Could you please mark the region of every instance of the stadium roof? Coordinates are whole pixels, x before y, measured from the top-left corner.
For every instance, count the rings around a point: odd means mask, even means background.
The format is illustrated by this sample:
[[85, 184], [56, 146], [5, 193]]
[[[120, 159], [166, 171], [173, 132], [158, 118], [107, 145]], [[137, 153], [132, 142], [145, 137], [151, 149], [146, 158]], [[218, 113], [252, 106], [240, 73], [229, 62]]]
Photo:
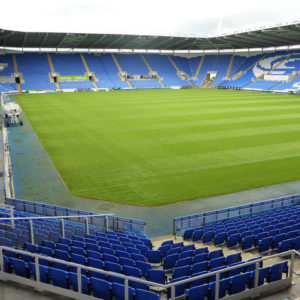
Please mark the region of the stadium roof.
[[113, 34], [94, 34], [72, 33], [36, 32], [25, 32], [0, 29], [0, 47], [11, 48], [39, 48], [100, 49], [136, 49], [179, 50], [214, 50], [237, 49], [262, 48], [287, 46], [300, 45], [300, 22], [297, 23], [281, 25], [240, 32], [236, 32], [219, 36], [204, 37], [143, 35]]

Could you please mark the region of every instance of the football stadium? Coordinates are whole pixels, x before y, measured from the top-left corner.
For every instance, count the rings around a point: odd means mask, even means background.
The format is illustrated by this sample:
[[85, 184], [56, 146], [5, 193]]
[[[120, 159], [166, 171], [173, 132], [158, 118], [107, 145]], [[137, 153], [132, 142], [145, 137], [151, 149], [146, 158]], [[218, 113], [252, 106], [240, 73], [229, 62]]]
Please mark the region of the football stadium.
[[0, 168], [0, 299], [102, 299], [106, 300], [225, 299], [300, 299], [300, 22], [295, 21], [219, 35], [197, 36], [33, 31], [8, 29], [0, 29], [1, 161]]

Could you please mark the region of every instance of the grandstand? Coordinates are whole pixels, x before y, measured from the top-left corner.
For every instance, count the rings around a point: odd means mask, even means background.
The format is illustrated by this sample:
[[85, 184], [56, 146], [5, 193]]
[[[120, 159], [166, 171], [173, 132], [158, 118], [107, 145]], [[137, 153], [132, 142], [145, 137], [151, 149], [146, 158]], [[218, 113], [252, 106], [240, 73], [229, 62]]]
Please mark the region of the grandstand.
[[[13, 299], [20, 290], [14, 289], [14, 284], [20, 285], [22, 289], [35, 288], [36, 292], [26, 291], [32, 299], [40, 297], [82, 299], [152, 300], [165, 299], [247, 299], [257, 297], [264, 299], [281, 299], [285, 297], [299, 298], [300, 214], [300, 194], [236, 206], [233, 201], [225, 208], [178, 217], [182, 212], [178, 205], [172, 225], [174, 231], [167, 236], [160, 236], [165, 229], [157, 228], [163, 224], [150, 208], [143, 208], [154, 222], [155, 234], [147, 229], [146, 222], [132, 217], [127, 218], [110, 213], [107, 206], [114, 205], [109, 202], [93, 212], [95, 200], [88, 211], [85, 201], [79, 209], [74, 209], [72, 201], [62, 203], [57, 199], [56, 186], [51, 186], [54, 197], [39, 194], [39, 190], [33, 192], [41, 201], [15, 199], [15, 193], [26, 181], [19, 184], [13, 184], [18, 177], [13, 173], [14, 155], [23, 155], [10, 148], [33, 133], [33, 129], [28, 126], [26, 130], [18, 134], [3, 126], [0, 170], [3, 174], [0, 190], [0, 274], [1, 286], [7, 290], [6, 299]], [[0, 91], [2, 104], [11, 101], [17, 93], [49, 93], [93, 91], [199, 88], [211, 88], [296, 94], [300, 89], [300, 49], [294, 45], [300, 34], [299, 24], [290, 24], [264, 30], [258, 30], [247, 40], [248, 32], [218, 37], [202, 38], [160, 37], [92, 34], [35, 33], [0, 30], [0, 46], [4, 52], [0, 54]], [[37, 170], [24, 165], [25, 172], [39, 174]], [[134, 207], [130, 205], [131, 215], [141, 216]], [[89, 116], [84, 115], [84, 123]], [[92, 175], [87, 179], [95, 180]], [[57, 104], [57, 110], [63, 108]]]

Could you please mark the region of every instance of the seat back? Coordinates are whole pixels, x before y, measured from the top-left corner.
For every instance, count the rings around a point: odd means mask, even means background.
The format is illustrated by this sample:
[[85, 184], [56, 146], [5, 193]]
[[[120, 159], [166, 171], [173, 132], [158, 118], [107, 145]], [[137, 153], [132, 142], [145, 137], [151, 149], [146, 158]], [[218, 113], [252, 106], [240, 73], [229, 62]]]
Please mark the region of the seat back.
[[159, 295], [153, 292], [140, 289], [136, 289], [136, 295], [135, 299], [138, 300], [158, 300], [160, 299]]
[[153, 270], [153, 269], [148, 271], [148, 280], [151, 281], [158, 283], [165, 284], [166, 276], [166, 274], [164, 270]]
[[48, 272], [50, 279], [52, 279], [54, 285], [63, 288], [68, 288], [68, 272], [58, 269], [50, 267], [49, 266]]
[[[116, 282], [112, 283], [112, 294], [115, 298], [115, 300], [125, 300], [125, 286], [121, 284], [115, 283]], [[130, 287], [128, 287], [128, 300], [133, 300], [133, 299], [135, 292], [134, 288]]]
[[104, 280], [92, 277], [90, 279], [90, 286], [93, 291], [94, 296], [105, 300], [111, 300], [112, 283], [109, 282]]
[[193, 287], [189, 289], [187, 289], [185, 293], [186, 299], [191, 300], [204, 300], [207, 295], [208, 297], [209, 290], [209, 286], [208, 284], [204, 284], [204, 285]]

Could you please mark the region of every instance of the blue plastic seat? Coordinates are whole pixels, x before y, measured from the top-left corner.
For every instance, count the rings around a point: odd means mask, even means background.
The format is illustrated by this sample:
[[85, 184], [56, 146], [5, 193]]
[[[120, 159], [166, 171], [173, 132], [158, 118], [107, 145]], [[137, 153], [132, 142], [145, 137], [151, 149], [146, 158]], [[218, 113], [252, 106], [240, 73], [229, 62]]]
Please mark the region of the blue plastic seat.
[[172, 269], [175, 267], [177, 259], [178, 259], [178, 254], [174, 254], [166, 256], [163, 260], [163, 269], [167, 270]]
[[55, 252], [55, 256], [57, 259], [66, 260], [64, 261], [69, 261], [70, 257], [69, 253], [68, 252], [56, 249]]
[[203, 229], [199, 229], [194, 231], [192, 236], [192, 240], [196, 242], [197, 241], [198, 241], [202, 240], [203, 236]]
[[[221, 279], [219, 282], [219, 299], [225, 297], [226, 295], [226, 291], [228, 290], [230, 282], [230, 279], [228, 278], [224, 278], [226, 279]], [[215, 292], [216, 284], [215, 282], [211, 282], [210, 284], [209, 282], [209, 298], [207, 299], [214, 300], [215, 300]]]
[[[122, 273], [123, 271], [123, 270], [122, 266], [116, 263], [110, 262], [106, 262], [106, 270], [109, 271], [117, 273]], [[124, 284], [124, 279], [115, 276], [109, 275], [108, 276], [108, 280], [112, 282], [121, 283], [119, 284]]]
[[217, 258], [222, 257], [224, 256], [223, 251], [222, 249], [217, 249], [219, 250], [215, 250], [208, 253], [208, 258], [209, 260]]
[[90, 250], [86, 250], [87, 256], [89, 258], [100, 259], [98, 260], [102, 259], [102, 254], [96, 251]]
[[214, 244], [217, 245], [221, 245], [225, 243], [225, 239], [227, 238], [227, 233], [225, 232], [220, 232], [216, 234], [215, 235], [214, 240]]
[[152, 241], [150, 239], [144, 238], [139, 239], [151, 250], [152, 248]]
[[270, 250], [273, 239], [273, 237], [265, 237], [258, 241], [258, 251], [263, 253], [264, 252], [268, 251]]
[[232, 294], [239, 293], [245, 290], [247, 285], [250, 281], [251, 277], [251, 273], [250, 272], [246, 272], [248, 273], [245, 273], [230, 277], [230, 281], [229, 292], [230, 296]]
[[103, 260], [107, 262], [119, 263], [117, 262], [119, 262], [119, 258], [117, 256], [104, 253], [103, 254]]
[[35, 253], [39, 253], [39, 246], [36, 245], [31, 243], [25, 242], [24, 245], [24, 249], [30, 252]]
[[136, 261], [136, 265], [141, 271], [142, 272], [142, 276], [145, 277], [148, 275], [148, 271], [152, 269], [152, 265], [149, 263], [140, 261]]
[[[69, 272], [69, 283], [71, 284], [74, 291], [78, 292], [78, 278], [77, 273]], [[89, 285], [89, 280], [85, 275], [81, 275], [81, 279], [82, 293], [87, 295], [89, 294], [89, 290], [88, 283]]]
[[71, 246], [71, 253], [74, 254], [72, 253], [84, 256], [86, 255], [86, 253], [85, 249], [81, 248], [82, 247]]
[[[175, 288], [175, 297], [179, 297], [183, 295], [184, 295], [185, 291], [189, 284], [187, 283], [183, 283], [185, 284], [176, 285]], [[179, 278], [173, 279], [168, 283], [172, 283], [183, 280], [190, 278], [186, 276]], [[172, 298], [171, 297], [171, 288], [168, 288], [168, 292], [167, 290], [168, 295], [168, 299]]]
[[280, 234], [278, 234], [273, 237], [272, 245], [272, 249], [277, 249], [279, 245], [279, 243], [283, 241], [285, 238], [286, 234], [284, 233]]
[[193, 287], [189, 289], [186, 290], [185, 295], [185, 299], [190, 300], [203, 300], [208, 296], [209, 292], [209, 286], [208, 284], [204, 284], [204, 285]]
[[71, 255], [71, 261], [78, 264], [82, 265], [86, 265], [87, 264], [87, 260], [85, 256], [84, 258], [84, 256], [73, 253]]
[[278, 248], [279, 252], [284, 252], [289, 250], [293, 248], [293, 238], [289, 238], [291, 239], [284, 240], [278, 244]]
[[234, 247], [238, 245], [240, 237], [240, 234], [238, 233], [234, 234], [229, 235], [228, 233], [227, 246], [229, 248]]
[[208, 247], [201, 247], [203, 248], [199, 248], [194, 250], [194, 254], [195, 256], [199, 254], [206, 254], [210, 251], [208, 251]]
[[42, 245], [45, 247], [52, 248], [50, 249], [55, 249], [56, 248], [56, 244], [54, 242], [46, 240], [42, 240]]
[[300, 251], [300, 236], [299, 236], [293, 239], [293, 248], [298, 251], [299, 249]]
[[175, 263], [176, 268], [179, 267], [185, 266], [187, 265], [191, 265], [193, 260], [193, 258], [191, 257], [186, 257], [188, 258], [184, 258], [177, 260], [176, 265]]
[[191, 272], [192, 274], [201, 272], [206, 271], [204, 272], [208, 271], [208, 261], [204, 261], [204, 262], [197, 263], [192, 265], [191, 268]]
[[187, 276], [190, 274], [190, 265], [185, 265], [187, 266], [176, 267], [178, 268], [173, 269], [172, 274], [172, 279], [174, 279]]
[[244, 250], [251, 249], [253, 246], [254, 241], [255, 237], [254, 235], [248, 235], [250, 236], [243, 237], [241, 240], [241, 249]]
[[183, 238], [185, 240], [190, 240], [192, 238], [194, 231], [194, 229], [188, 229], [184, 231]]
[[208, 255], [207, 253], [204, 253], [196, 255], [193, 257], [193, 260], [194, 264], [205, 261], [209, 260], [208, 259]]
[[204, 231], [203, 236], [203, 243], [208, 243], [212, 242], [212, 241], [214, 237], [214, 231]]
[[160, 250], [162, 257], [168, 256], [167, 255], [167, 253], [170, 249], [170, 245], [163, 245], [165, 246], [160, 246], [158, 249], [159, 252]]
[[150, 263], [159, 264], [157, 263], [161, 264], [161, 258], [162, 260], [161, 252], [157, 250], [149, 250], [147, 256], [149, 264]]
[[119, 263], [124, 266], [125, 265], [133, 267], [135, 266], [135, 261], [131, 259], [123, 257], [119, 257]]
[[30, 277], [29, 268], [28, 264], [22, 260], [11, 257], [9, 261], [16, 275], [28, 278]]
[[63, 288], [68, 288], [68, 272], [62, 270], [49, 267], [48, 270], [48, 275], [51, 280], [52, 278], [53, 284], [54, 285]]
[[[205, 284], [207, 283], [209, 278], [208, 277], [204, 277], [204, 278], [197, 279], [190, 282], [190, 288]], [[191, 278], [199, 276], [206, 274], [207, 274], [207, 271], [201, 271], [203, 272], [194, 273], [190, 276]]]
[[139, 277], [143, 276], [142, 275], [142, 273], [140, 269], [135, 267], [127, 266], [129, 265], [124, 265], [123, 268], [124, 274], [128, 276]]
[[65, 238], [60, 237], [59, 242], [60, 244], [64, 244], [70, 246], [72, 245], [72, 240]]
[[[237, 275], [244, 271], [244, 267], [239, 267], [241, 268], [232, 269], [234, 270], [229, 270], [227, 276], [229, 277]], [[239, 265], [245, 263], [241, 261], [240, 262], [236, 262], [229, 265], [227, 266], [230, 267], [231, 267]]]
[[[49, 283], [48, 271], [48, 267], [47, 266], [39, 265], [40, 281], [44, 283]], [[36, 268], [35, 263], [28, 262], [30, 263], [28, 263], [30, 273], [33, 274], [35, 281], [36, 279]]]
[[220, 257], [212, 259], [209, 261], [209, 268], [210, 270], [223, 266], [225, 266], [226, 262], [225, 258], [223, 257]]
[[173, 245], [174, 241], [173, 243], [173, 240], [166, 240], [168, 241], [163, 241], [161, 244], [161, 246], [169, 245]]
[[[112, 285], [112, 294], [115, 298], [115, 300], [125, 300], [125, 287], [124, 285], [113, 282]], [[128, 287], [128, 300], [133, 300], [134, 294], [135, 296], [135, 289], [131, 287]]]
[[98, 241], [98, 245], [102, 248], [100, 249], [104, 248], [107, 249], [111, 249], [111, 245], [112, 246], [109, 242], [101, 241], [102, 240]]
[[288, 265], [287, 261], [285, 262], [279, 263], [272, 266], [270, 266], [270, 270], [269, 277], [267, 277], [267, 282], [272, 282], [283, 279], [282, 278], [282, 274], [283, 272], [287, 273], [288, 271]]
[[233, 264], [234, 263], [240, 262], [242, 259], [241, 253], [236, 253], [234, 254], [229, 255], [225, 258], [226, 260], [226, 264], [229, 265]]
[[88, 265], [92, 267], [101, 269], [105, 268], [105, 262], [97, 259], [91, 258], [89, 256], [88, 261]]
[[181, 247], [182, 251], [183, 252], [191, 250], [195, 250], [195, 245], [193, 244], [188, 244], [190, 245], [185, 245]]
[[65, 244], [56, 243], [56, 250], [62, 250], [60, 251], [70, 252], [71, 249], [70, 246], [69, 246]]
[[158, 300], [160, 299], [159, 295], [153, 292], [140, 289], [136, 289], [136, 295], [135, 299], [138, 300]]
[[189, 250], [182, 252], [179, 254], [179, 258], [181, 259], [191, 257], [194, 255], [194, 250]]
[[86, 248], [86, 243], [82, 241], [77, 240], [73, 240], [72, 242], [72, 246], [82, 248]]
[[86, 248], [87, 250], [91, 250], [97, 252], [101, 249], [100, 248], [97, 244], [93, 243], [86, 243]]
[[48, 256], [54, 256], [54, 250], [50, 248], [46, 247], [44, 247], [40, 246], [39, 249], [40, 253]]
[[[269, 277], [270, 269], [270, 267], [266, 267], [264, 268], [260, 268], [259, 271], [258, 286], [263, 285], [265, 281], [265, 279]], [[255, 285], [255, 277], [256, 271], [252, 271], [251, 273], [251, 277], [250, 288], [253, 288]]]
[[141, 261], [146, 262], [147, 259], [144, 255], [140, 254], [132, 253], [131, 255], [131, 259], [135, 260], [136, 261]]
[[111, 300], [112, 285], [113, 284], [107, 281], [92, 277], [90, 279], [90, 286], [93, 291], [94, 298], [95, 297], [100, 298], [106, 300]]
[[147, 254], [149, 250], [149, 248], [147, 246], [143, 245], [136, 245], [136, 247], [142, 254], [147, 255]]
[[181, 252], [181, 247], [175, 247], [177, 248], [173, 248], [167, 251], [167, 255], [178, 254]]
[[148, 271], [148, 280], [151, 281], [158, 283], [165, 284], [166, 278], [166, 274], [164, 270], [153, 270], [153, 269]]

